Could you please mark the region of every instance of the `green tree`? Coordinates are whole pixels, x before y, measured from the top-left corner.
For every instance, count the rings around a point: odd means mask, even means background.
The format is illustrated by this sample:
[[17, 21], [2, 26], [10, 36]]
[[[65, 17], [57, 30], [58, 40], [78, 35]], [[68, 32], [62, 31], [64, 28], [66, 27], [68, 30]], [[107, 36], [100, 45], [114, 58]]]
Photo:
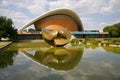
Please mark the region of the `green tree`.
[[9, 37], [10, 40], [14, 40], [17, 39], [17, 29], [14, 28], [12, 19], [4, 17], [5, 16], [0, 16], [0, 41], [2, 37], [4, 38]]
[[32, 32], [37, 31], [35, 29], [31, 28], [27, 30], [30, 32]]
[[105, 26], [103, 30], [103, 31], [108, 32], [109, 32], [110, 36], [113, 37], [120, 37], [120, 23], [116, 23], [118, 24], [114, 24], [110, 26]]

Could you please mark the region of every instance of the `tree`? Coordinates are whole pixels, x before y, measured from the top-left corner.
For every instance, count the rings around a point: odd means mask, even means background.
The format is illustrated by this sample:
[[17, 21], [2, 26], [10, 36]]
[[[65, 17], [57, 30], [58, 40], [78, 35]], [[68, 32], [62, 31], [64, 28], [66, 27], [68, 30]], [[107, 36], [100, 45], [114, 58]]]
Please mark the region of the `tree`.
[[17, 28], [16, 30], [13, 26], [13, 22], [12, 19], [4, 17], [5, 16], [0, 16], [0, 41], [2, 37], [3, 38], [6, 38], [7, 36], [10, 40], [14, 40], [17, 39]]
[[120, 37], [120, 23], [115, 23], [117, 24], [114, 24], [110, 26], [105, 26], [103, 30], [103, 31], [108, 32], [109, 32], [110, 36], [113, 37]]
[[30, 32], [32, 32], [37, 31], [35, 29], [31, 28], [27, 30]]

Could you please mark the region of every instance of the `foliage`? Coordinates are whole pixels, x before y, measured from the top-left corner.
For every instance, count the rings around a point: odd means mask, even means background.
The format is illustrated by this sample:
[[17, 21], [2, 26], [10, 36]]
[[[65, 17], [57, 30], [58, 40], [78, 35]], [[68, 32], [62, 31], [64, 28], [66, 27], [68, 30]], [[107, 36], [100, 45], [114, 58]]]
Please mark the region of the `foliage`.
[[[78, 39], [72, 39], [71, 41], [71, 45], [76, 46], [77, 45], [81, 45], [79, 43], [81, 42], [83, 44], [87, 44], [96, 46], [97, 45], [100, 43], [102, 44], [100, 45], [105, 45], [103, 44], [108, 45], [112, 44], [115, 45], [120, 45], [120, 38], [86, 38], [81, 41]], [[87, 45], [87, 47], [88, 47], [88, 46]]]
[[120, 37], [120, 23], [116, 23], [118, 24], [114, 24], [110, 26], [105, 26], [103, 30], [103, 31], [108, 32], [109, 32], [110, 36], [113, 37]]
[[77, 46], [79, 43], [80, 42], [79, 39], [72, 39], [71, 42], [72, 47], [73, 46]]
[[6, 68], [13, 65], [14, 59], [17, 54], [18, 54], [17, 50], [13, 50], [13, 47], [12, 49], [10, 45], [9, 47], [4, 50], [0, 52], [0, 68]]
[[102, 46], [103, 49], [109, 52], [113, 52], [119, 54], [120, 54], [120, 48], [118, 47], [114, 47], [106, 46]]
[[0, 40], [2, 38], [6, 38], [7, 37], [11, 40], [15, 40], [17, 37], [17, 30], [13, 27], [13, 23], [12, 19], [4, 17], [5, 16], [0, 16]]
[[109, 42], [111, 44], [113, 44], [120, 45], [120, 38], [112, 38], [114, 39], [110, 39]]
[[30, 32], [32, 32], [37, 31], [35, 29], [31, 28], [27, 30]]

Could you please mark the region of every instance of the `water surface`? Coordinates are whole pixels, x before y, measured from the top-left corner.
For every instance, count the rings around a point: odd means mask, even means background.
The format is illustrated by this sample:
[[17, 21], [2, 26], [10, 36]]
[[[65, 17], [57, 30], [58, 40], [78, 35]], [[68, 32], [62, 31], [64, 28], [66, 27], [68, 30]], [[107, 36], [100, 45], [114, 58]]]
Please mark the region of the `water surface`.
[[85, 45], [77, 46], [57, 47], [52, 47], [47, 44], [43, 42], [20, 42], [18, 43], [14, 43], [4, 50], [0, 52], [0, 80], [120, 80], [120, 48], [108, 47], [103, 46], [105, 47], [100, 46], [100, 47], [93, 45], [94, 46]]

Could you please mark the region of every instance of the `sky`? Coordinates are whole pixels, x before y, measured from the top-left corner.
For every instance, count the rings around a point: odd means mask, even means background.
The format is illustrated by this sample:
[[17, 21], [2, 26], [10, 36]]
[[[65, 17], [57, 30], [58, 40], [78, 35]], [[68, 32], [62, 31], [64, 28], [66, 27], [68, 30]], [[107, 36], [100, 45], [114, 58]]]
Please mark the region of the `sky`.
[[45, 13], [56, 9], [60, 9], [64, 8], [73, 10], [78, 15], [82, 22], [85, 31], [86, 30], [102, 30], [105, 26], [114, 24], [120, 22], [120, 0], [0, 0], [0, 16], [6, 16], [7, 18], [11, 18], [13, 20], [15, 28], [19, 29], [29, 21], [30, 21], [35, 18]]

